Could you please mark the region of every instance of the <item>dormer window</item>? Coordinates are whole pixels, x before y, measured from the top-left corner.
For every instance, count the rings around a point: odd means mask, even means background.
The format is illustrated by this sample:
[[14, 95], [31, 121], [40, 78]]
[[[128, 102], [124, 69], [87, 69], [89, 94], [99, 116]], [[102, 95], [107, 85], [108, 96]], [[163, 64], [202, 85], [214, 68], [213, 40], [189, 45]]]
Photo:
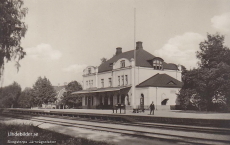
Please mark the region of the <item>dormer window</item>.
[[162, 70], [163, 69], [162, 62], [161, 60], [155, 59], [157, 60], [153, 60], [153, 68], [157, 70]]
[[121, 68], [124, 68], [125, 66], [125, 60], [123, 60], [119, 63], [122, 63], [120, 64]]
[[91, 74], [91, 68], [88, 68], [88, 74]]

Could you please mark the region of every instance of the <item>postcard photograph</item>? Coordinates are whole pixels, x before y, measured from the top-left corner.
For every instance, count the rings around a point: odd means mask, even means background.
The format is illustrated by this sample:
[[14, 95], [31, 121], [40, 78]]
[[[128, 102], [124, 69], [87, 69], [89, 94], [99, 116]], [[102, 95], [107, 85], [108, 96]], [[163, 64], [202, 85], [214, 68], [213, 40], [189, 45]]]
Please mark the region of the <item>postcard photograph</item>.
[[0, 0], [0, 145], [182, 145], [230, 145], [230, 139], [230, 0], [82, 0]]

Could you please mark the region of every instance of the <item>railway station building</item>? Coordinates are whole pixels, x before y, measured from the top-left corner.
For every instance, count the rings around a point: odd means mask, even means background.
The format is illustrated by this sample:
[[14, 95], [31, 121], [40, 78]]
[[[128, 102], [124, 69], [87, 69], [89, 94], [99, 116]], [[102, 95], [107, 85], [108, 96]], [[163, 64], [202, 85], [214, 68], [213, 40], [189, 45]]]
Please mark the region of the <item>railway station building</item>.
[[115, 55], [99, 66], [90, 66], [86, 67], [83, 71], [83, 90], [72, 93], [82, 98], [82, 108], [95, 109], [99, 108], [102, 109], [109, 109], [114, 107], [115, 105], [120, 104], [126, 105], [126, 109], [141, 108], [148, 109], [152, 101], [153, 101], [157, 109], [169, 109], [174, 107], [179, 104], [176, 93], [179, 91], [182, 86], [181, 77], [181, 66], [176, 64], [170, 63], [165, 62], [163, 58], [157, 57], [144, 50], [142, 42], [138, 41], [136, 44], [136, 49], [125, 52], [123, 52], [121, 47], [116, 48]]

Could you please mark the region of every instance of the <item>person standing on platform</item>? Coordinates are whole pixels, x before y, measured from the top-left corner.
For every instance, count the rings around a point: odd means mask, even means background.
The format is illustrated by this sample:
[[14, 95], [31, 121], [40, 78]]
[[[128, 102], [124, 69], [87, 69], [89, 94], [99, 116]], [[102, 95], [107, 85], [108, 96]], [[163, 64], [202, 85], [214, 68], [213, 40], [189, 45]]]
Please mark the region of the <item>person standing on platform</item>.
[[155, 106], [153, 100], [152, 103], [150, 105], [150, 116], [153, 111], [153, 116], [154, 114]]

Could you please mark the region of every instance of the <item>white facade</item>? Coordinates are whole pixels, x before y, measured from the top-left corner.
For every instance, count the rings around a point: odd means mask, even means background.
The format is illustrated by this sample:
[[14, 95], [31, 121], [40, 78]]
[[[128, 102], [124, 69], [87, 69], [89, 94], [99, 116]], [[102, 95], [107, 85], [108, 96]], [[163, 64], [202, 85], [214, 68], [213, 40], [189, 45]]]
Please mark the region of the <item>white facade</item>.
[[109, 64], [111, 68], [110, 70], [106, 71], [99, 72], [98, 67], [90, 66], [86, 67], [83, 72], [83, 89], [82, 94], [78, 93], [82, 96], [82, 104], [83, 108], [97, 108], [98, 104], [107, 105], [112, 107], [118, 103], [124, 104], [130, 108], [135, 108], [140, 107], [141, 98], [144, 97], [142, 105], [144, 104], [144, 108], [148, 108], [153, 100], [157, 108], [161, 108], [162, 104], [168, 106], [173, 105], [178, 105], [178, 102], [176, 94], [181, 88], [159, 87], [135, 87], [138, 85], [153, 76], [157, 74], [166, 74], [171, 77], [177, 79], [175, 80], [181, 81], [181, 72], [180, 67], [177, 69], [168, 69], [163, 67], [163, 65], [158, 69], [151, 67], [135, 66], [133, 58], [120, 57], [120, 58], [113, 62]]

